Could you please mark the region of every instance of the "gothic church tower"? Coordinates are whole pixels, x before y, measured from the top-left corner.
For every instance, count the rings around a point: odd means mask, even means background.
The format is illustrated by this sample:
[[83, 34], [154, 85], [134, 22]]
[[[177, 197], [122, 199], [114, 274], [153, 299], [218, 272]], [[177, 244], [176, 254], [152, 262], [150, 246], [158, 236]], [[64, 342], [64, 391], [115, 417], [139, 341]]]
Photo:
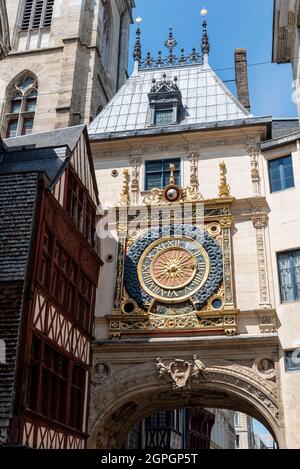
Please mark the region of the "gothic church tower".
[[17, 0], [7, 3], [7, 9], [10, 33], [11, 51], [6, 59], [1, 64], [0, 99], [1, 136], [11, 137], [90, 122], [113, 96], [126, 79], [127, 69], [129, 31], [132, 20], [131, 13], [135, 0]]

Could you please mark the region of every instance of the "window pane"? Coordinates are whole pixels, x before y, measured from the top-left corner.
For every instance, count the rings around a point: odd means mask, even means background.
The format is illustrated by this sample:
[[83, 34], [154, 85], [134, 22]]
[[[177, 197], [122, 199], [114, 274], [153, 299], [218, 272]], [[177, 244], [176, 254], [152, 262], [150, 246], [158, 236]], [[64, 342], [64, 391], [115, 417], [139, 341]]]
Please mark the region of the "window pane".
[[17, 85], [18, 87], [19, 88], [23, 90], [27, 89], [30, 86], [34, 84], [34, 82], [33, 78], [29, 77], [26, 77], [22, 82]]
[[292, 276], [292, 272], [290, 264], [290, 257], [289, 252], [285, 254], [280, 254], [278, 257], [279, 272], [280, 278], [281, 296], [283, 302], [289, 301], [293, 301], [293, 291]]
[[300, 250], [292, 251], [281, 254], [278, 255], [278, 265], [280, 281], [281, 296], [282, 302], [292, 301], [296, 301], [300, 300]]
[[19, 113], [21, 109], [22, 99], [22, 95], [21, 97], [20, 93], [18, 93], [12, 98], [11, 103], [11, 112], [14, 113]]
[[175, 170], [174, 174], [175, 178], [175, 182], [178, 186], [180, 183], [180, 159], [176, 159], [172, 160], [166, 159], [168, 160], [163, 160], [151, 162], [146, 162], [146, 168], [145, 166], [146, 174], [146, 190], [150, 190], [154, 188], [162, 189], [169, 184], [170, 176], [170, 165], [172, 162], [175, 166]]
[[33, 119], [31, 118], [27, 119], [24, 119], [23, 130], [22, 134], [25, 135], [31, 134], [33, 129]]
[[293, 351], [289, 351], [285, 352], [286, 370], [289, 371], [296, 370], [300, 370], [300, 351], [292, 350]]
[[34, 112], [36, 108], [36, 104], [37, 100], [36, 98], [27, 98], [26, 103], [26, 111], [33, 112]]
[[14, 121], [10, 121], [8, 125], [7, 136], [8, 138], [13, 137], [15, 137], [17, 135], [17, 131], [18, 121], [16, 120], [12, 120]]
[[152, 172], [161, 172], [162, 170], [162, 161], [156, 161], [154, 162], [147, 162], [146, 165], [146, 171], [147, 173]]
[[269, 170], [270, 180], [271, 192], [275, 192], [293, 187], [294, 187], [294, 180], [292, 160], [292, 156], [286, 156], [288, 157], [279, 158], [275, 160], [269, 162]]
[[295, 284], [295, 298], [296, 300], [300, 300], [300, 251], [295, 251], [293, 254], [293, 277]]
[[157, 174], [149, 174], [148, 176], [147, 174], [146, 185], [146, 190], [150, 190], [154, 188], [161, 188], [162, 186], [162, 179], [161, 174], [155, 175]]
[[173, 110], [163, 110], [161, 111], [155, 111], [155, 125], [162, 125], [171, 124], [173, 120]]

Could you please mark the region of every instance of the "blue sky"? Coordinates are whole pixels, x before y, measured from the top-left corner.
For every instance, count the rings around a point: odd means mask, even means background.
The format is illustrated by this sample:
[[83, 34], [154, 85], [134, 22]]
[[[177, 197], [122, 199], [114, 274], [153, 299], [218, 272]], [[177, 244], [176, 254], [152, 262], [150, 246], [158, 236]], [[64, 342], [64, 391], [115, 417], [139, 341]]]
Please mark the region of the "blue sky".
[[[273, 0], [202, 0], [136, 0], [136, 8], [133, 13], [135, 19], [139, 14], [143, 17], [142, 30], [142, 38], [143, 56], [149, 51], [156, 57], [158, 50], [166, 50], [163, 44], [168, 35], [168, 28], [172, 26], [178, 43], [177, 54], [183, 46], [188, 52], [195, 46], [199, 51], [201, 42], [202, 19], [199, 12], [204, 5], [209, 9], [207, 20], [211, 47], [210, 63], [221, 79], [226, 80], [234, 80], [234, 49], [238, 47], [246, 47], [248, 55], [250, 95], [252, 113], [257, 116], [268, 115], [275, 117], [297, 117], [296, 107], [291, 98], [292, 94], [292, 72], [290, 64], [277, 65], [271, 64], [272, 44]], [[133, 65], [132, 58], [132, 53], [135, 34], [135, 25], [131, 31], [131, 39], [129, 73], [131, 73]], [[235, 83], [226, 83], [229, 88], [235, 93]], [[255, 66], [251, 64], [269, 62], [268, 64]]]

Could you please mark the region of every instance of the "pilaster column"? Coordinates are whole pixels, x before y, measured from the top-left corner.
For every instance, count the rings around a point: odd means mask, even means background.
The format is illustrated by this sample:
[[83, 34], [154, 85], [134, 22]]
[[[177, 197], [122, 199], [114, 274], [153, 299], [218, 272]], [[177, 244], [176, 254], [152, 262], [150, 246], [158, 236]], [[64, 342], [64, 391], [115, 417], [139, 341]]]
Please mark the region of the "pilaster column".
[[188, 161], [189, 159], [190, 165], [190, 186], [198, 191], [199, 187], [198, 170], [199, 152], [196, 150], [189, 147], [186, 154]]
[[261, 193], [260, 181], [261, 181], [259, 169], [259, 165], [258, 158], [261, 152], [261, 147], [259, 143], [249, 143], [247, 147], [247, 151], [250, 157], [251, 165], [251, 177], [253, 189], [253, 192], [255, 196], [259, 196]]
[[257, 251], [258, 263], [259, 275], [260, 297], [260, 305], [266, 308], [271, 308], [270, 299], [269, 283], [267, 267], [266, 258], [266, 248], [265, 231], [267, 226], [268, 218], [267, 213], [258, 213], [251, 216], [251, 220], [256, 231]]
[[132, 169], [131, 176], [131, 187], [132, 201], [133, 205], [138, 205], [139, 201], [140, 186], [139, 183], [140, 169], [143, 160], [141, 155], [141, 151], [137, 150], [132, 153], [132, 154], [129, 161]]

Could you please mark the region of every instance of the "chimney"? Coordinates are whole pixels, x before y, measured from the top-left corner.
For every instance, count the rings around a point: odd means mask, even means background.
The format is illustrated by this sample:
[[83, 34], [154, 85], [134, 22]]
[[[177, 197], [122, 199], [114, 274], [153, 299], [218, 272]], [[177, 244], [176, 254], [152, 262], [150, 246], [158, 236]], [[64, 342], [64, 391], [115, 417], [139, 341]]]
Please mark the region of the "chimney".
[[237, 91], [237, 96], [240, 103], [250, 112], [250, 102], [248, 81], [247, 60], [247, 52], [245, 48], [235, 49], [235, 72]]

